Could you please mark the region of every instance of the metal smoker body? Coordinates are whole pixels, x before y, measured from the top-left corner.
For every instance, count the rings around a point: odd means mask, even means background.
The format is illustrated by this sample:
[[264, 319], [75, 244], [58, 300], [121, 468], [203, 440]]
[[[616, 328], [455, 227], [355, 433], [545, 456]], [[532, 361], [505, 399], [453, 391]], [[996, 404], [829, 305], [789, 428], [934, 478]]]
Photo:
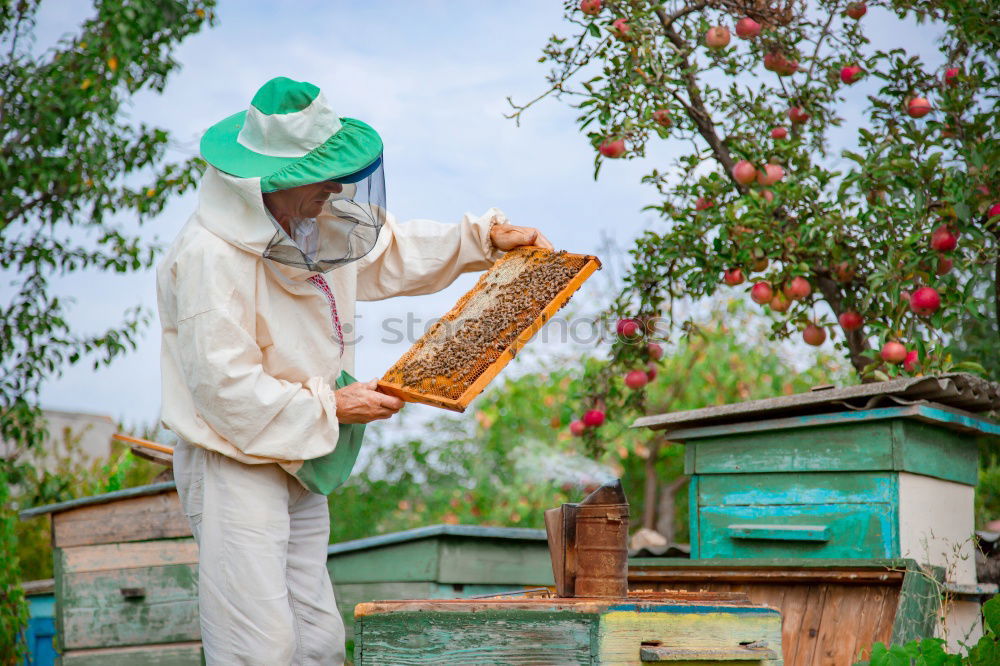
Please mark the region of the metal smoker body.
[[547, 510], [544, 515], [557, 596], [562, 597], [627, 598], [628, 555], [627, 550], [629, 507], [619, 479], [600, 487], [579, 503], [567, 503], [558, 508]]

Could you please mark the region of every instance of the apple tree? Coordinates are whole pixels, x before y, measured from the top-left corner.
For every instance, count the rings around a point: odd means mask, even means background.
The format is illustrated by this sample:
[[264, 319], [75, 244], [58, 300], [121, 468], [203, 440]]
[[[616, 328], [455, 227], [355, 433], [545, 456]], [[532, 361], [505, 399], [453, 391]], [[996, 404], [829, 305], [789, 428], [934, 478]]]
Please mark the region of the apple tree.
[[[954, 353], [965, 322], [983, 320], [996, 336], [1000, 195], [1000, 130], [996, 106], [1000, 81], [1000, 5], [942, 0], [874, 0], [870, 2], [779, 0], [566, 0], [565, 17], [572, 35], [551, 37], [542, 57], [553, 65], [546, 90], [537, 100], [513, 107], [513, 118], [549, 94], [579, 109], [578, 124], [595, 149], [595, 179], [609, 161], [673, 153], [670, 164], [655, 164], [643, 179], [655, 192], [654, 210], [663, 220], [638, 238], [631, 251], [632, 265], [609, 315], [618, 321], [611, 366], [594, 380], [596, 399], [622, 399], [630, 408], [642, 408], [642, 371], [651, 359], [649, 341], [697, 325], [694, 321], [674, 321], [673, 302], [725, 293], [757, 302], [762, 316], [772, 318], [772, 339], [801, 335], [808, 344], [819, 345], [831, 337], [862, 380], [953, 369], [978, 370], [977, 360]], [[865, 35], [869, 8], [899, 27], [901, 38], [918, 31], [940, 51], [932, 63], [899, 47], [875, 50]]]

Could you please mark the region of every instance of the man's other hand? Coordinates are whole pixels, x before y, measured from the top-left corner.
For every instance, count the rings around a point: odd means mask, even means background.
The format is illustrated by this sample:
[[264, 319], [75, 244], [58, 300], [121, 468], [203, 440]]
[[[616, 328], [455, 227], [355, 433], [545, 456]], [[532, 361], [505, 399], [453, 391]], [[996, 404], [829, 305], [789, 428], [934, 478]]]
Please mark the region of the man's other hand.
[[403, 407], [404, 403], [401, 399], [377, 391], [377, 381], [373, 380], [367, 383], [357, 382], [335, 391], [337, 421], [342, 423], [353, 424], [362, 424], [391, 417]]
[[529, 227], [517, 226], [503, 223], [499, 223], [492, 226], [490, 233], [490, 238], [494, 246], [503, 251], [508, 251], [517, 247], [532, 245], [549, 250], [554, 250], [553, 244], [537, 229]]

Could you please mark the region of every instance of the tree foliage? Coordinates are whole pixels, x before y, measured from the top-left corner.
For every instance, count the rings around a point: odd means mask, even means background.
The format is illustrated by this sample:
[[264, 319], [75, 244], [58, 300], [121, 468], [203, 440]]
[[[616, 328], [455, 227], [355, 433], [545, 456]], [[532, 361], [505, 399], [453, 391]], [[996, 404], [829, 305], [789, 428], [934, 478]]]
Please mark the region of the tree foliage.
[[[764, 313], [772, 320], [771, 338], [787, 338], [800, 331], [830, 336], [861, 377], [878, 380], [901, 374], [954, 369], [981, 370], [975, 358], [955, 357], [962, 324], [995, 314], [999, 218], [987, 212], [1000, 200], [1000, 146], [996, 104], [1000, 81], [1000, 4], [941, 1], [884, 0], [867, 3], [940, 38], [941, 67], [899, 48], [873, 50], [866, 35], [866, 18], [849, 16], [845, 0], [766, 2], [731, 0], [592, 0], [564, 3], [571, 35], [551, 37], [542, 59], [553, 64], [548, 92], [581, 111], [577, 123], [596, 149], [595, 176], [614, 157], [643, 158], [656, 142], [667, 141], [677, 156], [671, 165], [656, 165], [644, 179], [657, 193], [654, 209], [665, 223], [642, 234], [632, 250], [633, 262], [611, 314], [645, 324], [639, 336], [671, 335], [677, 323], [689, 331], [694, 322], [673, 322], [674, 302], [766, 283], [772, 294], [761, 286]], [[649, 361], [645, 345], [621, 338], [612, 351], [615, 371], [595, 378], [594, 400], [599, 400], [616, 377]], [[706, 41], [710, 27], [730, 28], [740, 19], [753, 19], [761, 33], [712, 48]], [[910, 355], [904, 364], [883, 361], [879, 352], [888, 341], [900, 342]], [[924, 286], [940, 296], [940, 307], [921, 307], [909, 298]], [[846, 311], [861, 315], [863, 327], [847, 331], [837, 321]], [[924, 115], [909, 105], [923, 106], [922, 98], [932, 109]], [[533, 101], [513, 109], [517, 120]], [[670, 325], [650, 326], [664, 316]], [[844, 110], [857, 110], [845, 121]]]
[[[133, 228], [161, 211], [169, 198], [193, 186], [198, 172], [198, 161], [167, 162], [168, 132], [129, 118], [130, 101], [143, 91], [162, 92], [169, 73], [178, 66], [171, 53], [182, 40], [211, 22], [214, 0], [94, 0], [92, 16], [74, 33], [47, 47], [37, 44], [36, 22], [40, 0], [3, 0], [0, 4], [0, 252], [0, 277], [9, 287], [0, 299], [0, 439], [8, 448], [0, 467], [4, 481], [16, 481], [30, 472], [19, 459], [46, 434], [36, 401], [43, 383], [86, 357], [99, 367], [131, 348], [147, 315], [138, 309], [127, 312], [124, 319], [97, 333], [81, 334], [70, 329], [67, 303], [53, 287], [53, 278], [91, 270], [125, 273], [150, 268], [156, 251]], [[18, 573], [17, 561], [5, 561], [0, 578], [0, 664], [17, 660], [16, 632], [24, 616], [15, 589]], [[0, 541], [7, 541], [13, 518], [5, 499], [0, 518]]]

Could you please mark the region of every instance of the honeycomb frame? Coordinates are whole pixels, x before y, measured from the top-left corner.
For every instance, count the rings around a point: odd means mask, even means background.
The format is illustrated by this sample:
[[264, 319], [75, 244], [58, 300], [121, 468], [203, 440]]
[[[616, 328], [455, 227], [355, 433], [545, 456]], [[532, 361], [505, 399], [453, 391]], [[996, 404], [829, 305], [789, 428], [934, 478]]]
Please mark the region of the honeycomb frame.
[[[425, 332], [378, 381], [378, 388], [381, 392], [401, 398], [405, 401], [425, 404], [462, 413], [518, 352], [571, 297], [593, 273], [602, 266], [596, 256], [549, 251], [538, 247], [529, 246], [512, 250], [495, 262], [437, 323]], [[513, 339], [503, 347], [484, 348], [485, 359], [474, 364], [461, 379], [439, 375], [413, 383], [407, 383], [403, 377], [405, 369], [422, 355], [426, 356], [449, 341], [441, 327], [457, 322], [458, 327], [449, 338], [453, 341], [466, 321], [476, 321], [476, 317], [468, 318], [468, 311], [490, 304], [490, 290], [499, 285], [508, 287], [528, 275], [528, 271], [539, 266], [551, 266], [559, 264], [573, 274], [550, 299], [533, 299], [533, 310], [539, 310], [536, 316], [520, 321], [513, 319], [505, 329], [498, 331], [495, 342], [501, 342], [501, 338]], [[517, 271], [515, 281], [498, 282], [503, 271]], [[518, 262], [523, 268], [515, 268]]]

